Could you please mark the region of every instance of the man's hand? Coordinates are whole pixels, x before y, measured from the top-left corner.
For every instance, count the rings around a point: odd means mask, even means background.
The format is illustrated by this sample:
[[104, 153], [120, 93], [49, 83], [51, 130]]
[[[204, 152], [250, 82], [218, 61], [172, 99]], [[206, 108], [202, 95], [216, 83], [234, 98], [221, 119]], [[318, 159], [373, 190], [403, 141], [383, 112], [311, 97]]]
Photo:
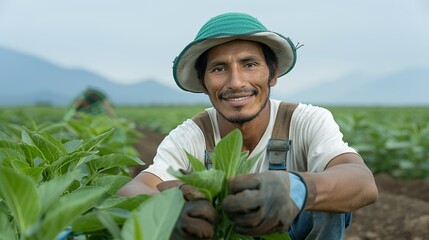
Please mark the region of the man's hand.
[[212, 204], [207, 200], [196, 200], [194, 201], [186, 201], [178, 220], [174, 228], [172, 235], [172, 239], [210, 239], [214, 236], [214, 232], [216, 221], [216, 211]]
[[159, 184], [157, 187], [161, 192], [172, 187], [178, 187], [181, 191], [186, 201], [182, 209], [182, 211], [177, 221], [172, 234], [171, 239], [177, 240], [186, 239], [211, 239], [214, 235], [215, 226], [217, 221], [217, 213], [212, 203], [207, 200], [202, 193], [198, 191], [194, 188], [180, 181], [170, 181]]
[[270, 171], [257, 174], [249, 174], [236, 177], [229, 181], [230, 196], [229, 194], [222, 203], [223, 210], [231, 217], [235, 224], [235, 231], [243, 234], [256, 236], [278, 232], [285, 232], [289, 227], [292, 222], [302, 209], [310, 207], [314, 201], [315, 190], [314, 183], [308, 178], [301, 174], [279, 171]]

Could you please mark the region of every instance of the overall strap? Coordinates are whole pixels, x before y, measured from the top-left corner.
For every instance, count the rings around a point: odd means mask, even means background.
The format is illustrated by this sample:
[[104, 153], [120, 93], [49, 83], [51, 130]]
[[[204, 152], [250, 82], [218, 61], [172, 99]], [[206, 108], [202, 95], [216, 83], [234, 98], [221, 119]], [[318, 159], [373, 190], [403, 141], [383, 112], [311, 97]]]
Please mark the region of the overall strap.
[[204, 162], [206, 169], [211, 169], [212, 167], [212, 155], [215, 147], [214, 138], [214, 133], [213, 128], [210, 117], [207, 111], [204, 111], [193, 117], [192, 119], [202, 131], [205, 139], [206, 147], [205, 153]]
[[267, 149], [269, 164], [269, 170], [286, 170], [286, 166], [287, 154], [291, 146], [292, 142], [289, 138], [289, 131], [291, 119], [292, 115], [298, 104], [294, 103], [289, 103], [281, 102], [278, 109], [274, 127], [273, 129], [272, 136], [268, 143]]
[[275, 123], [272, 134], [272, 138], [279, 139], [288, 139], [289, 137], [289, 131], [291, 119], [292, 115], [298, 104], [294, 103], [291, 103], [281, 102], [278, 109]]
[[[278, 109], [274, 127], [273, 130], [271, 139], [269, 141], [267, 148], [269, 163], [269, 170], [286, 170], [286, 163], [287, 153], [291, 145], [291, 140], [289, 140], [289, 131], [291, 119], [293, 112], [298, 105], [299, 104], [281, 102]], [[212, 155], [215, 147], [213, 127], [208, 112], [204, 111], [193, 117], [192, 119], [202, 131], [204, 135], [206, 146], [204, 161], [206, 169], [211, 169], [212, 165]]]

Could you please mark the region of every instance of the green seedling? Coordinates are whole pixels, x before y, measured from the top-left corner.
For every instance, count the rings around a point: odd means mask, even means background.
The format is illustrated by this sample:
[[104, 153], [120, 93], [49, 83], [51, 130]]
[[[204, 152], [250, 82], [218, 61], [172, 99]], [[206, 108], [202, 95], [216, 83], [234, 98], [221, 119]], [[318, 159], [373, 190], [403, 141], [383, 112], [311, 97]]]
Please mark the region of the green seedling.
[[[249, 173], [251, 169], [262, 153], [262, 151], [249, 159], [249, 151], [242, 152], [242, 133], [237, 129], [235, 129], [221, 140], [215, 147], [212, 158], [213, 168], [208, 170], [205, 167], [201, 162], [189, 153], [187, 155], [190, 161], [193, 171], [188, 174], [183, 174], [182, 172], [169, 169], [170, 173], [185, 183], [194, 187], [204, 194], [208, 200], [213, 203], [219, 215], [219, 222], [215, 230], [215, 239], [226, 239], [230, 240], [241, 239], [253, 239], [253, 237], [240, 234], [234, 231], [234, 224], [222, 210], [221, 204], [224, 198], [228, 195], [229, 189], [228, 190], [227, 180], [233, 177], [244, 174]], [[279, 233], [265, 236], [260, 236], [266, 239], [274, 239], [287, 240], [291, 238], [285, 233]]]

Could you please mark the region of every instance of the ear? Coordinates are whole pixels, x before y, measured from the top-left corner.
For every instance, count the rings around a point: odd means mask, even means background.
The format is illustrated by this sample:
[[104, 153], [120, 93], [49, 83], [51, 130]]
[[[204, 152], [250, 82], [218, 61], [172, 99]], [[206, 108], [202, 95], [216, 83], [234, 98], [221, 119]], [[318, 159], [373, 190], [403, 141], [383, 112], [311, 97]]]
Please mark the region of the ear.
[[208, 91], [204, 82], [204, 79], [199, 79], [200, 82], [203, 88], [203, 93], [207, 95], [208, 95]]
[[272, 87], [276, 85], [277, 81], [277, 77], [273, 77], [270, 81], [269, 83], [270, 87]]
[[276, 85], [278, 77], [278, 66], [276, 63], [275, 68], [275, 73], [273, 77], [270, 81], [269, 83], [270, 87], [272, 87]]

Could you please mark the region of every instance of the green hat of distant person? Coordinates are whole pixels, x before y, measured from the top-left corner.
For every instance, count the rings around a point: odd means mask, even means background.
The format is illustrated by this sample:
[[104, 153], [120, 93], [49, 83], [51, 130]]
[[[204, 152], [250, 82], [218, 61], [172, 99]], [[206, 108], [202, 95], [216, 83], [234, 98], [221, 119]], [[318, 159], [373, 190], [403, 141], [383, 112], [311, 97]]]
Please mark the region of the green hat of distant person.
[[270, 47], [276, 55], [278, 59], [278, 67], [279, 77], [284, 75], [290, 71], [294, 66], [296, 61], [296, 47], [290, 39], [278, 33], [268, 30], [259, 20], [252, 16], [244, 13], [239, 13], [233, 12], [219, 15], [210, 19], [200, 30], [194, 40], [184, 48], [174, 61], [173, 66], [173, 74], [176, 84], [182, 89], [189, 92], [202, 93], [204, 89], [197, 75], [195, 64], [200, 55], [209, 49], [216, 46], [236, 39], [256, 41], [263, 43]]
[[74, 99], [71, 103], [64, 117], [64, 120], [69, 120], [73, 118], [77, 118], [79, 115], [79, 113], [85, 113], [90, 115], [94, 115], [105, 114], [111, 117], [115, 117], [115, 113], [111, 104], [106, 95], [101, 91], [97, 89], [93, 88], [87, 88]]

